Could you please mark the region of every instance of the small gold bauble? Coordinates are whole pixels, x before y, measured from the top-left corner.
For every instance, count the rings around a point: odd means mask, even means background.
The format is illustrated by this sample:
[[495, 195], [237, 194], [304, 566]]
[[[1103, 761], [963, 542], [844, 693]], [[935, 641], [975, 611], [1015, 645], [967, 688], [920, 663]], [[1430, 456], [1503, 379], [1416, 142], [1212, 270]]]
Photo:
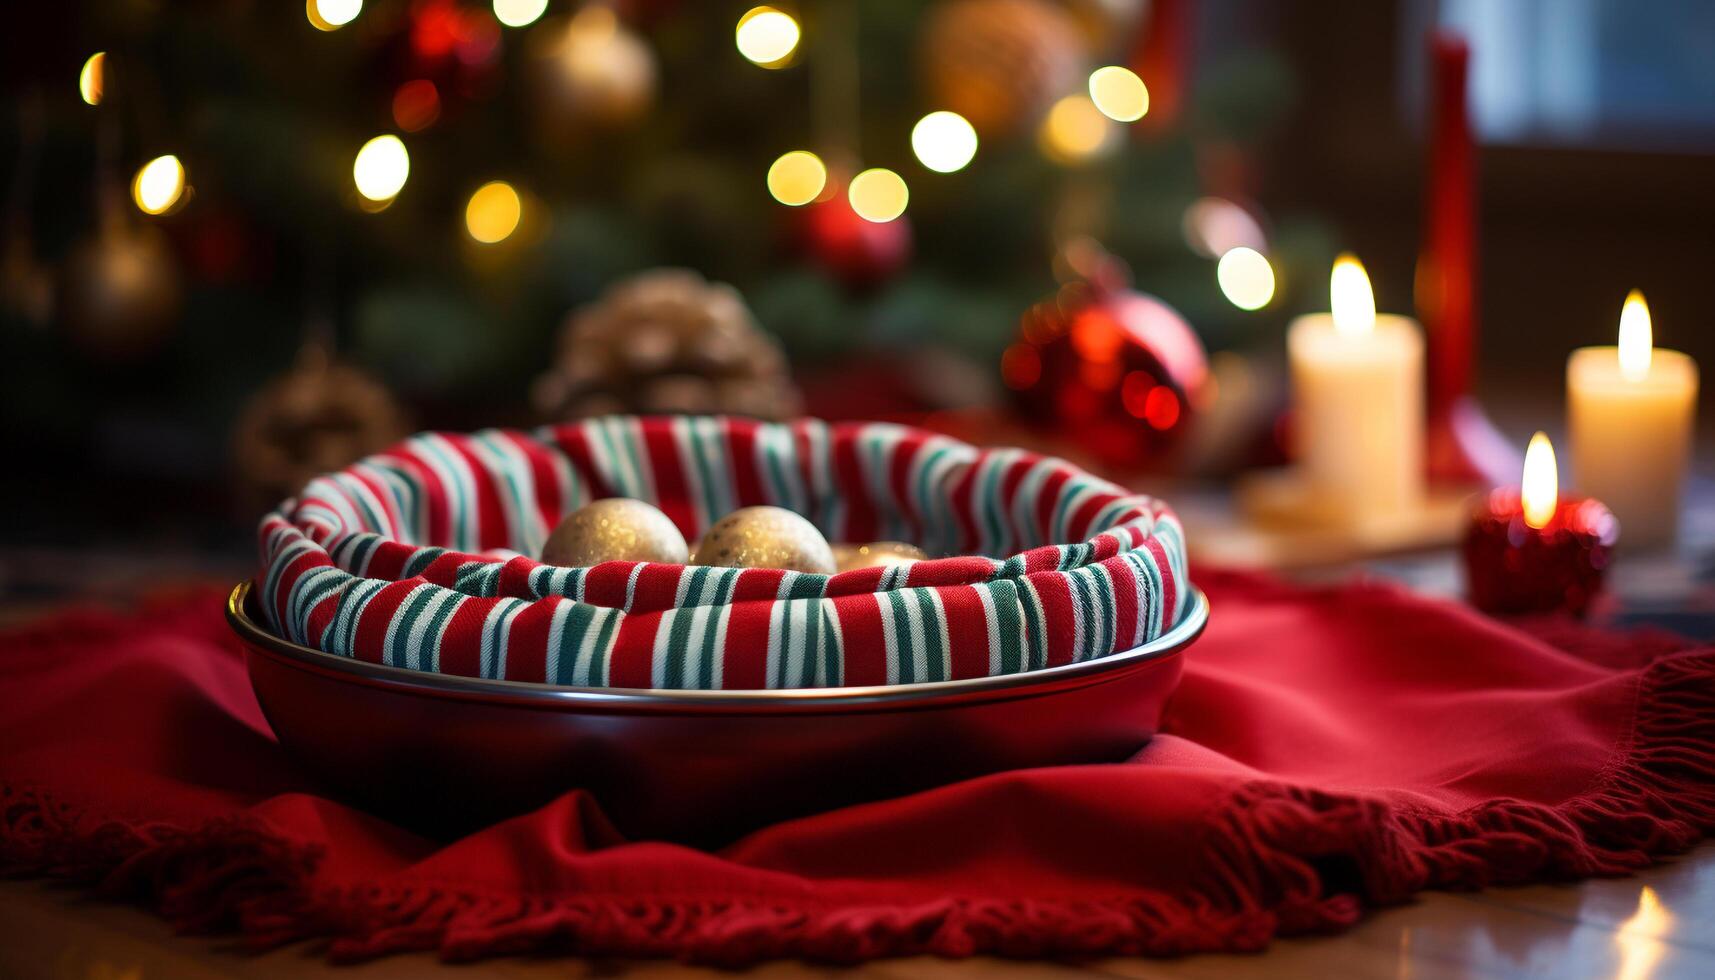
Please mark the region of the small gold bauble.
[[693, 564], [732, 567], [776, 568], [832, 575], [837, 568], [829, 544], [813, 524], [793, 511], [771, 506], [751, 506], [734, 511], [711, 526], [699, 541], [692, 557]]
[[643, 501], [627, 498], [606, 498], [585, 505], [564, 518], [551, 533], [543, 548], [541, 559], [546, 564], [571, 567], [584, 567], [615, 560], [660, 562], [683, 564], [689, 559], [687, 545], [680, 531], [664, 513]]
[[922, 549], [908, 543], [895, 541], [882, 541], [863, 544], [836, 544], [832, 546], [838, 572], [845, 572], [868, 567], [906, 565], [927, 559], [928, 555]]

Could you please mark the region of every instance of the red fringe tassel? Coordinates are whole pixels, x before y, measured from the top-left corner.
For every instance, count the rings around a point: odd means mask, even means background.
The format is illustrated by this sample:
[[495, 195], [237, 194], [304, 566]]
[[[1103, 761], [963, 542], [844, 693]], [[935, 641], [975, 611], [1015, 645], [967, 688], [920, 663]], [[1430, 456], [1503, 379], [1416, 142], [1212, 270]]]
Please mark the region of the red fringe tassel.
[[1626, 873], [1688, 848], [1715, 829], [1715, 652], [1668, 656], [1644, 673], [1631, 742], [1589, 792], [1556, 807], [1500, 799], [1454, 815], [1401, 812], [1377, 801], [1261, 782], [1242, 787], [1211, 828], [1214, 855], [1205, 883], [1187, 895], [1152, 894], [1114, 902], [945, 900], [911, 906], [837, 907], [814, 911], [742, 902], [661, 902], [626, 896], [495, 898], [428, 887], [319, 889], [312, 884], [320, 849], [282, 838], [257, 821], [215, 821], [193, 828], [136, 824], [79, 813], [25, 787], [0, 786], [0, 873], [83, 881], [106, 895], [143, 900], [183, 931], [236, 931], [261, 948], [313, 937], [328, 938], [330, 958], [348, 961], [429, 949], [452, 961], [524, 953], [657, 957], [730, 965], [787, 957], [842, 963], [916, 954], [1013, 956], [1158, 955], [1262, 949], [1276, 935], [1337, 931], [1356, 923], [1366, 906], [1396, 903], [1425, 888], [1459, 888]]

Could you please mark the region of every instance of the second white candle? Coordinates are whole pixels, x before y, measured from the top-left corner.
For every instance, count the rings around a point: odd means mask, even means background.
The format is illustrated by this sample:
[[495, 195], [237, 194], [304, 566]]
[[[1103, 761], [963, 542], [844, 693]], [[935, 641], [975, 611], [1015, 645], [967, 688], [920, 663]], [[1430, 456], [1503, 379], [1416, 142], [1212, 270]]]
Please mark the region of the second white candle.
[[1402, 316], [1376, 314], [1369, 280], [1355, 257], [1341, 256], [1331, 275], [1331, 313], [1300, 316], [1289, 326], [1288, 343], [1296, 447], [1302, 478], [1322, 510], [1333, 517], [1356, 521], [1408, 511], [1421, 506], [1424, 494], [1423, 433], [1423, 337], [1416, 320]]

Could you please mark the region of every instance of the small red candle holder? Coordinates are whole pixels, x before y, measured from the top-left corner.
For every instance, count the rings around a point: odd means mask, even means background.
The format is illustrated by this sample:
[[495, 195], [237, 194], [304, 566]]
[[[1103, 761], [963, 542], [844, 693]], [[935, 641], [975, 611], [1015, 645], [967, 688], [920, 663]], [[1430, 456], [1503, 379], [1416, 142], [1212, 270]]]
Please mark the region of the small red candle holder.
[[1518, 487], [1497, 488], [1476, 500], [1462, 546], [1471, 604], [1492, 615], [1558, 611], [1582, 616], [1600, 592], [1620, 527], [1607, 506], [1592, 498], [1562, 497], [1550, 521], [1539, 529], [1526, 523]]

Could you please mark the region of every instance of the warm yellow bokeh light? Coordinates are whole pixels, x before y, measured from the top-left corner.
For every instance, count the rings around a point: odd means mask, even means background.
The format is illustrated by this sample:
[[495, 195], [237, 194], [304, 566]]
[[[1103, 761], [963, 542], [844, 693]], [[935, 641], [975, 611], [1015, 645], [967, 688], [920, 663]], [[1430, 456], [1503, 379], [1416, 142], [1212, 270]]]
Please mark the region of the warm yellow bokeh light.
[[349, 23], [357, 17], [362, 8], [362, 0], [306, 0], [306, 17], [315, 28], [322, 31], [332, 31]]
[[1634, 289], [1629, 293], [1623, 307], [1620, 320], [1618, 342], [1618, 358], [1622, 376], [1629, 381], [1641, 381], [1648, 377], [1653, 355], [1653, 328], [1647, 304], [1641, 291]]
[[79, 73], [79, 89], [82, 99], [89, 105], [98, 105], [102, 100], [105, 89], [105, 52], [97, 52], [88, 58]]
[[784, 153], [769, 168], [766, 180], [770, 195], [780, 203], [791, 206], [799, 206], [809, 203], [821, 195], [827, 183], [827, 169], [822, 160], [815, 154], [808, 151], [798, 150]]
[[801, 34], [798, 22], [788, 14], [770, 6], [758, 6], [747, 11], [738, 21], [735, 31], [737, 49], [747, 60], [766, 68], [781, 67], [788, 61], [798, 46]]
[[505, 26], [516, 28], [527, 26], [541, 17], [547, 6], [547, 0], [493, 0], [492, 6], [496, 19]]
[[1140, 77], [1123, 66], [1107, 66], [1098, 69], [1090, 75], [1088, 85], [1090, 97], [1097, 109], [1109, 118], [1121, 122], [1132, 122], [1142, 118], [1149, 110], [1149, 97], [1147, 89]]
[[185, 172], [179, 159], [173, 155], [164, 155], [151, 160], [138, 171], [132, 183], [133, 198], [138, 208], [147, 214], [156, 215], [166, 213], [179, 201], [185, 187]]
[[1043, 123], [1039, 135], [1039, 143], [1043, 152], [1055, 161], [1066, 164], [1081, 163], [1098, 155], [1110, 145], [1114, 130], [1113, 122], [1102, 114], [1088, 96], [1075, 94], [1064, 97], [1054, 104]]
[[1521, 484], [1521, 502], [1525, 523], [1532, 528], [1543, 528], [1552, 520], [1558, 505], [1558, 479], [1555, 455], [1551, 444], [1545, 433], [1538, 431], [1529, 442], [1525, 456]]
[[409, 175], [409, 155], [403, 142], [396, 136], [389, 134], [370, 139], [357, 154], [353, 167], [353, 176], [358, 190], [367, 200], [379, 202], [388, 201], [397, 195], [404, 185]]
[[1330, 291], [1332, 318], [1337, 332], [1343, 335], [1366, 335], [1374, 331], [1376, 315], [1373, 293], [1367, 273], [1359, 260], [1350, 253], [1342, 253], [1333, 264], [1330, 280]]
[[465, 218], [468, 232], [476, 241], [486, 244], [497, 243], [507, 238], [518, 228], [522, 215], [522, 201], [516, 190], [505, 181], [494, 181], [484, 185], [473, 193], [467, 204]]
[[882, 168], [874, 168], [864, 171], [853, 178], [848, 189], [848, 199], [853, 210], [861, 217], [872, 222], [881, 223], [893, 220], [901, 215], [906, 209], [909, 197], [908, 189], [902, 178], [895, 172]]
[[1271, 266], [1266, 257], [1256, 250], [1245, 246], [1231, 249], [1221, 256], [1217, 266], [1217, 280], [1221, 290], [1228, 300], [1241, 309], [1256, 310], [1268, 304], [1273, 297], [1275, 289], [1275, 277]]
[[912, 129], [911, 142], [915, 155], [925, 168], [942, 173], [950, 173], [962, 169], [974, 158], [978, 148], [978, 136], [972, 125], [962, 116], [954, 112], [942, 110], [930, 113], [921, 119]]

